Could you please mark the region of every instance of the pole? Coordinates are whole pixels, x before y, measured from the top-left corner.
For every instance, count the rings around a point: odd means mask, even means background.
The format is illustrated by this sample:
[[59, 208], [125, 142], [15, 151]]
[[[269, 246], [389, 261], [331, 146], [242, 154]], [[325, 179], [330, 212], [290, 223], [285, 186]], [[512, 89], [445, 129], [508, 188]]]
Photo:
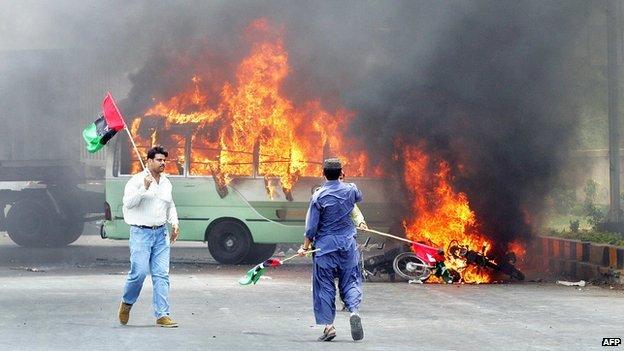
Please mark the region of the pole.
[[148, 171], [147, 170], [136, 145], [124, 119], [122, 114], [116, 103], [112, 97], [112, 94], [109, 92], [106, 93], [111, 97], [111, 101], [118, 113], [122, 121], [123, 121], [124, 127], [128, 135], [131, 142], [143, 169], [144, 171]]
[[[282, 263], [295, 258], [296, 257], [300, 255], [298, 254], [296, 254], [282, 260], [281, 261]], [[309, 250], [305, 252], [306, 255], [315, 252], [320, 251], [320, 249], [315, 249], [313, 250]]]
[[136, 145], [130, 132], [125, 124], [125, 120], [124, 123], [125, 127], [124, 128], [126, 131], [132, 144], [135, 151], [139, 160], [144, 171], [148, 171], [147, 170]]
[[406, 242], [412, 244], [418, 244], [417, 242], [390, 234], [378, 231], [371, 229], [358, 228], [356, 229], [376, 234], [387, 237]]
[[608, 90], [608, 108], [609, 130], [609, 151], [610, 173], [610, 209], [607, 218], [608, 226], [613, 226], [618, 227], [621, 220], [620, 189], [620, 171], [621, 167], [620, 150], [620, 125], [619, 121], [618, 100], [619, 96], [617, 51], [618, 29], [618, 4], [619, 0], [609, 0], [607, 11], [607, 68]]

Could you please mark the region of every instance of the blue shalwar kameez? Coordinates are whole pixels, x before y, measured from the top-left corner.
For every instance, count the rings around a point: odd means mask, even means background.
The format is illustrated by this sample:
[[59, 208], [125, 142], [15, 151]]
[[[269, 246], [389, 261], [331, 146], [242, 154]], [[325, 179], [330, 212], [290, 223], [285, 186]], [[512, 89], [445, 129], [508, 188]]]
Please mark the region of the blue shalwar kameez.
[[362, 194], [354, 184], [342, 182], [338, 180], [329, 180], [314, 193], [311, 200], [306, 219], [305, 236], [313, 242], [316, 249], [321, 249], [314, 254], [313, 265], [313, 302], [316, 324], [332, 324], [335, 317], [335, 286], [334, 279], [338, 277], [340, 294], [349, 312], [357, 312], [362, 299], [362, 280], [359, 263], [359, 254], [355, 238], [356, 229], [350, 215], [355, 203], [362, 200]]

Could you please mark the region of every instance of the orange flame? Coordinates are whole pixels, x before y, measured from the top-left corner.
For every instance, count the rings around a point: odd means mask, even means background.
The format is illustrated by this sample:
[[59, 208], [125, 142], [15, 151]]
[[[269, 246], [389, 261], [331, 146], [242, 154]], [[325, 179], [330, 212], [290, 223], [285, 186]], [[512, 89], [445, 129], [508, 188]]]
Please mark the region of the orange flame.
[[[219, 67], [198, 69], [181, 92], [162, 100], [154, 100], [154, 104], [133, 120], [131, 130], [138, 144], [144, 147], [158, 143], [165, 144], [170, 153], [166, 171], [177, 175], [188, 165], [190, 175], [211, 175], [222, 187], [238, 176], [263, 176], [268, 197], [274, 198], [279, 191], [289, 192], [300, 177], [320, 176], [323, 157], [337, 156], [342, 159], [350, 176], [382, 176], [381, 169], [372, 167], [360, 141], [350, 138], [344, 133], [355, 116], [353, 112], [341, 107], [332, 112], [324, 109], [319, 100], [312, 99], [297, 105], [283, 93], [283, 85], [290, 72], [289, 57], [284, 47], [281, 30], [272, 28], [265, 19], [251, 22], [245, 33], [250, 45], [249, 54], [236, 65], [234, 77], [231, 81], [217, 82]], [[450, 184], [450, 168], [447, 163], [433, 160], [417, 146], [402, 146], [402, 154], [395, 157], [403, 160], [405, 184], [410, 191], [412, 217], [405, 219], [403, 223], [408, 238], [446, 249], [452, 240], [486, 254], [492, 245], [486, 237], [478, 231], [475, 216], [464, 193], [454, 191]], [[478, 283], [491, 281], [490, 272], [481, 270], [477, 267], [465, 267], [463, 260], [455, 260], [447, 255], [446, 265], [461, 272], [463, 281]], [[185, 160], [185, 143], [189, 139], [193, 145], [189, 160]], [[139, 171], [139, 161], [132, 163], [132, 171]]]
[[[261, 175], [266, 178], [277, 177], [284, 191], [289, 191], [300, 176], [320, 176], [322, 158], [338, 155], [346, 164], [352, 177], [370, 174], [368, 157], [357, 143], [343, 135], [355, 114], [344, 109], [339, 109], [333, 113], [325, 111], [318, 100], [307, 101], [298, 107], [280, 92], [285, 79], [289, 75], [288, 55], [284, 48], [280, 31], [272, 30], [264, 18], [252, 22], [247, 30], [248, 38], [254, 38], [249, 55], [239, 63], [234, 82], [225, 82], [220, 89], [220, 100], [213, 108], [208, 105], [207, 92], [202, 90], [202, 71], [195, 74], [185, 92], [175, 95], [165, 101], [158, 101], [141, 116], [134, 120], [132, 131], [136, 136], [140, 125], [148, 117], [165, 118], [163, 127], [151, 131], [150, 141], [139, 138], [139, 145], [153, 144], [164, 137], [158, 133], [176, 125], [191, 124], [195, 125], [192, 132], [193, 148], [190, 163], [190, 174], [195, 175], [206, 175], [219, 173], [227, 184], [235, 176]], [[266, 181], [268, 195], [274, 194], [276, 184]], [[253, 156], [255, 150], [259, 155], [258, 170], [253, 169]], [[178, 152], [168, 158], [177, 158], [179, 167], [183, 152]], [[174, 144], [181, 142], [183, 147], [183, 137], [172, 139]], [[166, 172], [176, 173], [176, 167], [170, 165]], [[138, 164], [133, 164], [133, 171], [138, 171]]]
[[[452, 240], [457, 240], [459, 245], [466, 245], [474, 250], [487, 252], [491, 245], [488, 239], [483, 235], [476, 231], [475, 214], [470, 208], [467, 196], [463, 193], [454, 192], [450, 184], [450, 169], [448, 164], [443, 161], [433, 165], [433, 160], [416, 146], [405, 146], [403, 150], [404, 170], [404, 180], [411, 193], [411, 213], [415, 216], [405, 220], [403, 224], [408, 238], [415, 241], [422, 241], [431, 245], [447, 249]], [[488, 272], [480, 270], [476, 267], [465, 267], [465, 263], [461, 260], [454, 259], [447, 254], [445, 264], [450, 268], [460, 271], [463, 281], [473, 283], [484, 283], [492, 281]]]

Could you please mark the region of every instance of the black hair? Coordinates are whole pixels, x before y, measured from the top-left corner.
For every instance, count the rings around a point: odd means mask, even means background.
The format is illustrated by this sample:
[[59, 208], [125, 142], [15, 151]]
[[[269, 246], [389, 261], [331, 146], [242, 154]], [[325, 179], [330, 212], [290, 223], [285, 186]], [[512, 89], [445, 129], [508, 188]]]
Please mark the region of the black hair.
[[324, 167], [323, 172], [323, 173], [327, 180], [338, 180], [340, 176], [342, 173], [342, 169], [338, 168], [339, 169], [325, 169]]
[[147, 158], [150, 159], [154, 159], [156, 155], [157, 154], [161, 154], [165, 156], [166, 157], [168, 157], [168, 153], [164, 148], [162, 145], [158, 145], [151, 148], [147, 151]]

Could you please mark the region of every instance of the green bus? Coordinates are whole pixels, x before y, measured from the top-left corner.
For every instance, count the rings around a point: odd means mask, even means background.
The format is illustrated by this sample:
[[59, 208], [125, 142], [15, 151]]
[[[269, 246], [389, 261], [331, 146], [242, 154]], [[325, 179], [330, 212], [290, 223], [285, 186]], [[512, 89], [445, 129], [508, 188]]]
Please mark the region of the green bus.
[[[303, 238], [305, 218], [311, 194], [324, 182], [320, 169], [321, 159], [316, 161], [319, 165], [319, 177], [300, 177], [290, 191], [281, 191], [279, 179], [258, 174], [260, 159], [257, 148], [248, 152], [241, 158], [250, 164], [249, 173], [233, 177], [227, 185], [221, 183], [216, 175], [197, 170], [206, 170], [205, 164], [193, 160], [195, 149], [192, 144], [193, 138], [176, 138], [173, 142], [161, 143], [169, 152], [166, 172], [173, 185], [173, 195], [179, 217], [181, 233], [178, 240], [206, 242], [210, 253], [215, 260], [224, 264], [253, 263], [264, 261], [273, 254], [278, 243], [300, 243]], [[106, 194], [105, 215], [100, 231], [102, 238], [119, 239], [129, 239], [129, 226], [123, 221], [122, 202], [124, 187], [134, 170], [138, 169], [138, 159], [131, 150], [127, 136], [114, 138], [107, 146], [105, 190]], [[364, 194], [364, 201], [360, 206], [368, 224], [378, 228], [388, 227], [389, 209], [382, 180], [374, 177], [358, 177], [347, 179], [357, 184]], [[280, 190], [270, 192], [268, 188]], [[148, 147], [139, 146], [140, 150]]]

